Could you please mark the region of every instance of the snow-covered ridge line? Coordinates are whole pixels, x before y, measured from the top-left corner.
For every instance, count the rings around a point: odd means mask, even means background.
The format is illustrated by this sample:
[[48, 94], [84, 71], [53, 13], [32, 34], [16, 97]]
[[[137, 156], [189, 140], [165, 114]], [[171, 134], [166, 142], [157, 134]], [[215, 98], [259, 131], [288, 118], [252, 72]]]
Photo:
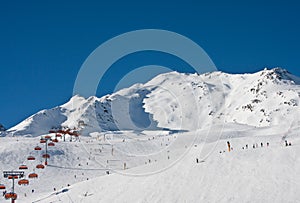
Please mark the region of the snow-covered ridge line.
[[5, 131], [6, 129], [1, 123], [0, 126], [0, 131]]
[[222, 123], [236, 123], [259, 127], [283, 125], [284, 128], [289, 128], [292, 124], [282, 122], [286, 120], [296, 123], [300, 123], [299, 113], [300, 79], [282, 68], [270, 69], [251, 74], [229, 74], [221, 72], [206, 73], [201, 75], [172, 72], [159, 75], [145, 84], [137, 84], [112, 94], [98, 98], [94, 96], [86, 99], [78, 95], [74, 96], [67, 103], [48, 110], [43, 110], [33, 115], [7, 131], [8, 135], [37, 136], [47, 133], [50, 129], [67, 128], [79, 130], [83, 136], [93, 132], [119, 130], [141, 130], [145, 129], [154, 130], [162, 129], [181, 130], [195, 130]]

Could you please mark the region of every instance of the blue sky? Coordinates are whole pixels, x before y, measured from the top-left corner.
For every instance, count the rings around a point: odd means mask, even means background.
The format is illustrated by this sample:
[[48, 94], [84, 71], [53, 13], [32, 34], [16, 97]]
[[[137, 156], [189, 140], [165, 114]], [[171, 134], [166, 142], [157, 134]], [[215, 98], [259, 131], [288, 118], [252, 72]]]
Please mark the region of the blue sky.
[[[174, 1], [80, 1], [53, 1], [13, 1], [1, 2], [0, 9], [0, 58], [1, 76], [0, 85], [1, 89], [0, 122], [7, 127], [11, 127], [39, 110], [56, 106], [66, 102], [72, 95], [74, 82], [77, 74], [82, 64], [92, 51], [105, 41], [115, 36], [132, 30], [149, 28], [170, 30], [186, 36], [200, 45], [208, 54], [214, 62], [219, 70], [232, 73], [256, 72], [264, 67], [274, 67], [281, 66], [296, 75], [300, 76], [300, 20], [300, 4], [296, 1], [202, 1], [196, 0]], [[114, 66], [122, 66], [126, 71], [138, 66], [149, 65], [153, 61], [162, 63], [182, 72], [189, 71], [182, 62], [169, 56], [156, 53], [140, 53], [134, 56], [130, 55], [117, 62]], [[97, 96], [112, 92], [122, 74], [113, 67], [102, 80]]]

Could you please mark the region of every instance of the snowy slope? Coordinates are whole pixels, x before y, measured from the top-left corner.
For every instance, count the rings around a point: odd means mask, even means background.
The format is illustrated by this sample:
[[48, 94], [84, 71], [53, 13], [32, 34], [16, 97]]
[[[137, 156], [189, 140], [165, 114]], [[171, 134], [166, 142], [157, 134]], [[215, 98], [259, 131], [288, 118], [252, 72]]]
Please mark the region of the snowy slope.
[[[91, 203], [106, 202], [300, 202], [299, 192], [300, 188], [300, 160], [298, 155], [300, 151], [299, 88], [300, 80], [283, 69], [273, 69], [251, 74], [241, 74], [233, 75], [220, 72], [209, 73], [201, 75], [193, 74], [182, 74], [174, 72], [160, 75], [145, 84], [138, 84], [101, 98], [93, 97], [86, 99], [76, 95], [67, 103], [49, 110], [41, 111], [22, 122], [8, 131], [8, 136], [0, 138], [0, 174], [6, 170], [17, 170], [21, 164], [25, 164], [30, 168], [24, 172], [26, 176], [32, 172], [38, 173], [39, 179], [31, 179], [28, 186], [15, 185], [19, 202], [87, 202]], [[65, 143], [61, 138], [53, 147], [49, 147], [49, 165], [43, 170], [35, 169], [36, 164], [43, 163], [42, 155], [44, 151], [35, 151], [34, 147], [39, 144], [40, 135], [48, 134], [49, 129], [66, 128], [80, 130], [82, 135], [78, 140], [71, 140], [67, 135]], [[10, 191], [11, 181], [1, 177], [0, 182]], [[227, 152], [226, 141], [230, 141], [234, 151]], [[27, 161], [29, 155], [37, 157], [35, 161]], [[292, 146], [284, 146], [285, 139], [292, 143]], [[259, 144], [256, 148], [252, 148], [253, 144]], [[271, 146], [266, 147], [267, 141]], [[247, 143], [249, 148], [245, 149]]]
[[[81, 142], [60, 142], [52, 149], [48, 167], [42, 171], [36, 170], [40, 177], [31, 181], [29, 186], [17, 186], [15, 191], [19, 194], [19, 202], [90, 202], [94, 203], [101, 202], [299, 202], [300, 177], [298, 173], [300, 169], [300, 162], [299, 158], [300, 148], [299, 126], [293, 126], [286, 137], [293, 145], [285, 148], [283, 139], [284, 131], [268, 127], [260, 129], [243, 125], [230, 124], [226, 125], [219, 138], [215, 132], [221, 130], [216, 127], [209, 132], [192, 132], [169, 134], [162, 132], [146, 132], [141, 136], [129, 131], [115, 132], [110, 132], [111, 139], [106, 136], [107, 140], [91, 138], [82, 138]], [[1, 139], [0, 150], [1, 170], [14, 169], [22, 162], [30, 166], [30, 172], [39, 161], [30, 164], [24, 160], [38, 140], [37, 138], [14, 138], [6, 137]], [[227, 153], [226, 144], [227, 139], [232, 143], [233, 151]], [[252, 144], [264, 142], [264, 147], [252, 148]], [[208, 133], [212, 139], [203, 140], [200, 135]], [[10, 181], [1, 179], [0, 183], [10, 186]], [[160, 142], [170, 144], [160, 149]], [[113, 156], [110, 152], [113, 145], [115, 150]], [[127, 163], [126, 170], [123, 169], [123, 162]], [[249, 145], [249, 149], [241, 149], [247, 144]], [[105, 174], [106, 169], [110, 171], [109, 175]], [[155, 135], [155, 139], [146, 139], [151, 137]], [[98, 134], [102, 139], [104, 134]], [[200, 163], [195, 163], [198, 157]], [[194, 134], [198, 135], [194, 141]], [[266, 147], [268, 141], [270, 146]], [[190, 142], [191, 146], [186, 147]], [[134, 138], [140, 136], [138, 140]], [[31, 193], [32, 188], [35, 192]], [[125, 142], [121, 141], [126, 138]]]
[[[119, 174], [113, 174], [110, 176], [104, 176], [76, 184], [70, 187], [66, 193], [54, 195], [41, 201], [42, 202], [53, 202], [57, 201], [68, 202], [91, 202], [95, 203], [100, 202], [299, 202], [300, 178], [298, 172], [300, 169], [300, 158], [296, 155], [300, 153], [299, 140], [294, 148], [285, 148], [276, 143], [276, 139], [271, 139], [274, 146], [267, 148], [251, 149], [246, 151], [239, 149], [231, 153], [227, 153], [221, 154], [215, 153], [211, 156], [205, 162], [197, 164], [195, 160], [200, 150], [194, 147], [186, 157], [168, 170], [153, 175], [138, 177]], [[162, 163], [155, 163], [151, 165], [144, 166], [134, 169], [131, 173], [142, 170], [146, 167], [152, 168], [155, 172], [156, 166]], [[238, 146], [245, 144], [245, 139], [234, 140], [234, 144]], [[39, 198], [43, 199], [44, 195]]]
[[208, 128], [212, 125], [227, 123], [245, 124], [258, 127], [279, 126], [288, 129], [292, 122], [300, 123], [299, 112], [300, 79], [283, 69], [278, 68], [270, 70], [265, 70], [252, 74], [228, 74], [220, 72], [207, 73], [202, 75], [192, 74], [182, 74], [173, 72], [160, 75], [145, 84], [137, 84], [101, 98], [93, 97], [86, 99], [76, 95], [67, 103], [49, 110], [42, 110], [9, 130], [9, 135], [19, 135], [38, 136], [46, 133], [53, 128], [67, 128], [80, 130], [82, 135], [87, 135], [92, 132], [112, 130], [152, 130], [159, 129], [182, 130], [194, 130]]
[[92, 97], [86, 99], [77, 95], [71, 98], [70, 101], [65, 104], [49, 110], [43, 110], [26, 119], [26, 120], [8, 130], [9, 136], [25, 135], [34, 137], [39, 135], [46, 134], [49, 130], [54, 129], [66, 128], [80, 130], [81, 135], [87, 135], [92, 132], [111, 130], [144, 129], [157, 129], [157, 123], [151, 119], [151, 116], [144, 112], [142, 105], [143, 105], [143, 99], [146, 93], [146, 90], [140, 89], [138, 85], [136, 85], [127, 90], [122, 90], [115, 94], [106, 96], [102, 98]]
[[[159, 83], [164, 89], [161, 88], [149, 94], [149, 100], [145, 100], [146, 111], [150, 112], [162, 127], [168, 127], [175, 128], [179, 126], [184, 129], [193, 130], [205, 126], [206, 122], [209, 124], [213, 123], [231, 122], [250, 125], [258, 127], [280, 125], [285, 117], [290, 117], [289, 121], [299, 122], [298, 116], [299, 114], [300, 80], [281, 69], [266, 70], [253, 74], [232, 75], [220, 72], [216, 72], [202, 75], [181, 75], [177, 73], [172, 73], [161, 75], [149, 82], [155, 85]], [[159, 103], [167, 103], [168, 105], [161, 109]], [[166, 92], [174, 95], [172, 99]], [[172, 80], [177, 77], [182, 79], [178, 79]], [[164, 113], [157, 113], [162, 111]]]

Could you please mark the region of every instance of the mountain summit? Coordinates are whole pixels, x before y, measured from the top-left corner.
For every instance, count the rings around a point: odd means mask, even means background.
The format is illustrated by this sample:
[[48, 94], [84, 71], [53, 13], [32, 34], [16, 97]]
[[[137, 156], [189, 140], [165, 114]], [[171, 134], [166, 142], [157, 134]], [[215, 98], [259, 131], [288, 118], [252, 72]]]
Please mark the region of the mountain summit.
[[6, 129], [1, 123], [0, 126], [0, 131], [5, 131]]

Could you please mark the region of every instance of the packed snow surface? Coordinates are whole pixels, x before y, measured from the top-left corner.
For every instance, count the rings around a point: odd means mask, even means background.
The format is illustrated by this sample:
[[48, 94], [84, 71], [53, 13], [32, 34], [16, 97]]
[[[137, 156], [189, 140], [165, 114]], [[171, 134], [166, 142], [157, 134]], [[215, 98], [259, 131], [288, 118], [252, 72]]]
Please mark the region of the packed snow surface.
[[[143, 202], [299, 202], [300, 178], [299, 174], [300, 168], [300, 149], [299, 128], [292, 128], [288, 134], [269, 128], [255, 128], [247, 126], [233, 125], [220, 129], [214, 128], [210, 132], [202, 131], [175, 133], [160, 131], [146, 131], [138, 135], [131, 131], [113, 132], [105, 135], [107, 141], [101, 133], [93, 137], [84, 137], [78, 142], [60, 141], [50, 151], [49, 165], [43, 170], [35, 169], [36, 164], [41, 163], [41, 153], [33, 151], [38, 142], [38, 138], [13, 137], [0, 138], [1, 171], [17, 169], [20, 164], [25, 164], [29, 166], [29, 170], [25, 172], [26, 176], [33, 171], [39, 174], [39, 179], [30, 180], [29, 186], [16, 186], [16, 191], [20, 202]], [[25, 159], [29, 155], [34, 155], [38, 159], [32, 162]], [[1, 178], [1, 182], [9, 188], [11, 181]], [[226, 141], [230, 141], [233, 150], [228, 152]], [[285, 139], [293, 145], [285, 147]], [[210, 139], [202, 138], [210, 135]], [[253, 149], [253, 144], [259, 146]], [[248, 143], [248, 149], [244, 148]], [[34, 188], [34, 193], [30, 192]]]

